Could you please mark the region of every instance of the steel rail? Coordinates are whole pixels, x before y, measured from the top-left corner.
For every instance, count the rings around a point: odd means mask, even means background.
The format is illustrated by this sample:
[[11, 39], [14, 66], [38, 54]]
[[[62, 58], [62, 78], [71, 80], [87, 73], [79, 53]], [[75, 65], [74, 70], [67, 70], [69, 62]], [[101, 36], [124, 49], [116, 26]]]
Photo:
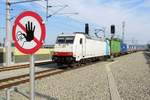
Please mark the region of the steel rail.
[[[24, 83], [29, 81], [29, 74], [23, 74], [25, 75], [16, 76], [3, 79], [0, 80], [0, 90], [6, 88], [13, 86], [20, 85], [18, 84]], [[35, 78], [37, 79], [45, 76], [46, 74], [46, 77], [48, 73], [49, 74], [53, 71], [58, 69], [54, 68], [52, 69], [45, 70], [43, 71], [35, 72], [36, 77]]]
[[[29, 64], [23, 64], [21, 65], [15, 65], [8, 67], [0, 67], [0, 72], [2, 72], [7, 71], [20, 69], [25, 68], [29, 68]], [[52, 61], [46, 61], [44, 62], [39, 62], [35, 63], [37, 66], [39, 64], [52, 63]]]

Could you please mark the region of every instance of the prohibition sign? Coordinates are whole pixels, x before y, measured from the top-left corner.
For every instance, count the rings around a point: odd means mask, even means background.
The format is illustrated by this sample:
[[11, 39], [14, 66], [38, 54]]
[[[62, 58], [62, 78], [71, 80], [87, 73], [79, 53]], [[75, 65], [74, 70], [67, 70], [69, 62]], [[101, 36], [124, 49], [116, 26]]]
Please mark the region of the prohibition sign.
[[34, 54], [41, 46], [44, 42], [45, 36], [45, 32], [46, 32], [45, 28], [45, 24], [43, 22], [42, 18], [36, 13], [32, 11], [27, 11], [23, 12], [17, 17], [13, 26], [12, 37], [13, 35], [14, 44], [17, 49], [23, 53], [28, 54]]

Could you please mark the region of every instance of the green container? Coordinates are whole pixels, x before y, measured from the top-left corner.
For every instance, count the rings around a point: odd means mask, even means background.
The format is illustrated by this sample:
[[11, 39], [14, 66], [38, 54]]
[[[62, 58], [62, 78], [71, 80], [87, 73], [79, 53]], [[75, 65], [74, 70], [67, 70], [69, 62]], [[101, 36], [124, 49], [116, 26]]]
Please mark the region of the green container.
[[114, 39], [115, 40], [111, 40], [111, 53], [114, 54], [119, 54], [121, 51], [121, 46], [120, 48], [121, 43], [120, 40]]

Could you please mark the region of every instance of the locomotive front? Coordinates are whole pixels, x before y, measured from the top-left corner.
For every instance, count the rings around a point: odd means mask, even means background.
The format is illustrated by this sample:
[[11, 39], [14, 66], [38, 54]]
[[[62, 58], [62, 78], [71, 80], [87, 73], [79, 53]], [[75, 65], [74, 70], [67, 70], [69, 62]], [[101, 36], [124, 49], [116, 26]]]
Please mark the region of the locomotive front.
[[73, 35], [65, 35], [63, 34], [58, 36], [55, 44], [54, 51], [52, 58], [53, 61], [57, 63], [57, 65], [60, 65], [58, 66], [65, 64], [69, 65], [70, 64], [74, 62], [75, 60], [75, 58], [73, 56], [73, 48], [75, 36]]

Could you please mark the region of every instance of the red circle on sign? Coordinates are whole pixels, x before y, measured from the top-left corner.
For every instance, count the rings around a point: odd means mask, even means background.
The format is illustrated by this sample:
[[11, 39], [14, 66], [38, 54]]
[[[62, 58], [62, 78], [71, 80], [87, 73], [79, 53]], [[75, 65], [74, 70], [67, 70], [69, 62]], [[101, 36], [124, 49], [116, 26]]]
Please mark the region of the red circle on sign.
[[[22, 13], [16, 18], [16, 19], [14, 24], [12, 34], [14, 42], [15, 47], [20, 51], [23, 53], [28, 54], [34, 54], [39, 48], [40, 50], [40, 48], [44, 41], [46, 33], [45, 35], [45, 31], [46, 32], [45, 28], [45, 24], [43, 22], [42, 18], [36, 13], [32, 11], [26, 11]], [[24, 18], [25, 17], [26, 17], [29, 16], [35, 18], [40, 26], [41, 30], [41, 35], [40, 40], [37, 40], [34, 36], [34, 40], [36, 43], [35, 47], [31, 48], [32, 49], [27, 49], [20, 46], [17, 40], [16, 35], [17, 32], [16, 31], [17, 26], [18, 26], [23, 30], [26, 32], [26, 30], [24, 26], [20, 23], [20, 20]]]

